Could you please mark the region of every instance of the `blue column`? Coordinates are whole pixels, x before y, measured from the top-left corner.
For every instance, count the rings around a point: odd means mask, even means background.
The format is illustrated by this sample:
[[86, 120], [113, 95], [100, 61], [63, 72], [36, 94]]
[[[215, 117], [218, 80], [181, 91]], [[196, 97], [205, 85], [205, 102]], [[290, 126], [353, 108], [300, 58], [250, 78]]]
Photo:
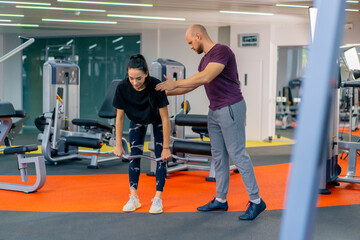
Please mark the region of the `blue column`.
[[299, 115], [298, 126], [295, 133], [296, 143], [294, 147], [291, 159], [292, 164], [287, 188], [286, 207], [283, 214], [280, 233], [280, 240], [312, 239], [316, 212], [316, 206], [321, 173], [321, 164], [325, 159], [327, 151], [329, 122], [333, 88], [336, 86], [336, 61], [339, 55], [339, 47], [342, 40], [345, 14], [346, 0], [315, 0], [315, 6], [318, 10], [316, 27], [314, 41], [310, 48], [309, 60], [304, 81], [304, 88], [302, 100], [299, 111]]

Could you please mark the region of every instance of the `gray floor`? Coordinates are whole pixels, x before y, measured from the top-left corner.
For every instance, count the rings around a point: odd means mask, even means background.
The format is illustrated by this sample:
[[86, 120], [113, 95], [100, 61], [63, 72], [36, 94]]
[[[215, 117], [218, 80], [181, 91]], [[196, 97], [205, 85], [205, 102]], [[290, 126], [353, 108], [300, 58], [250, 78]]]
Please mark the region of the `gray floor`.
[[[237, 218], [240, 212], [194, 213], [165, 213], [155, 216], [143, 213], [45, 213], [0, 211], [0, 239], [5, 240], [61, 240], [92, 239], [96, 240], [121, 239], [169, 239], [176, 240], [195, 239], [200, 240], [223, 239], [242, 239], [247, 240], [278, 239], [282, 210], [265, 211], [256, 220], [249, 222], [238, 221]], [[355, 240], [360, 239], [359, 221], [360, 205], [328, 207], [318, 209], [315, 231], [313, 239], [326, 240], [338, 239]]]
[[[0, 211], [0, 240], [20, 240], [24, 239], [37, 240], [47, 239], [56, 240], [69, 239], [73, 240], [128, 239], [182, 239], [213, 240], [238, 239], [278, 239], [282, 210], [266, 211], [255, 220], [250, 222], [238, 221], [238, 217], [242, 212], [192, 213], [165, 213], [155, 216], [145, 213], [55, 213]], [[360, 222], [360, 204], [350, 206], [342, 206], [318, 208], [314, 239], [324, 239], [328, 240], [337, 239], [360, 240], [360, 231], [358, 226]], [[127, 173], [127, 163], [116, 161], [102, 163], [99, 170], [86, 169], [88, 161], [63, 162], [57, 166], [51, 165], [47, 166], [48, 175], [65, 174], [104, 174]], [[274, 147], [247, 148], [255, 166], [259, 166], [289, 162], [292, 146], [278, 146]], [[8, 157], [0, 156], [0, 175], [18, 174], [14, 156]], [[34, 135], [23, 135], [18, 137], [17, 144], [35, 143]], [[149, 167], [148, 161], [142, 161], [142, 171], [146, 172]]]
[[290, 127], [286, 129], [276, 128], [275, 133], [277, 137], [285, 137], [290, 139], [294, 139], [294, 136], [295, 128]]

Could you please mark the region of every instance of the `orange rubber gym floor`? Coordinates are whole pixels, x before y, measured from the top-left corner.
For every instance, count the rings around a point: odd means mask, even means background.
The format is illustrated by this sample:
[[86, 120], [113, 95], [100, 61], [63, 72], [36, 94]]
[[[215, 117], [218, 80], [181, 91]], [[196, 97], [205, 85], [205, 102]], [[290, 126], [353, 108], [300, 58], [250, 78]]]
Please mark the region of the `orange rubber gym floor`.
[[[103, 175], [48, 175], [44, 187], [34, 194], [24, 194], [19, 192], [5, 191], [0, 191], [0, 210], [23, 211], [64, 212], [121, 212], [122, 206], [128, 199], [128, 179], [127, 174], [107, 174]], [[171, 174], [166, 183], [163, 199], [165, 212], [196, 212], [196, 207], [205, 203], [212, 198], [215, 191], [215, 183], [204, 181], [208, 173], [203, 171], [185, 171]], [[289, 168], [289, 163], [255, 167], [255, 171], [262, 197], [267, 202], [267, 210], [283, 209], [286, 184]], [[360, 204], [360, 188], [359, 184], [341, 183], [340, 186], [330, 187], [332, 194], [319, 196], [318, 207]], [[228, 196], [229, 206], [229, 211], [244, 211], [248, 200], [240, 175], [236, 173], [231, 173], [230, 188]], [[155, 186], [155, 178], [141, 173], [138, 193], [143, 206], [136, 212], [147, 212], [150, 206]], [[7, 176], [1, 175], [0, 182], [20, 183], [20, 176]], [[346, 173], [347, 165], [347, 160], [339, 160], [342, 170], [341, 176]], [[34, 182], [34, 176], [30, 176], [29, 183]], [[358, 166], [356, 174], [358, 177], [360, 172]]]

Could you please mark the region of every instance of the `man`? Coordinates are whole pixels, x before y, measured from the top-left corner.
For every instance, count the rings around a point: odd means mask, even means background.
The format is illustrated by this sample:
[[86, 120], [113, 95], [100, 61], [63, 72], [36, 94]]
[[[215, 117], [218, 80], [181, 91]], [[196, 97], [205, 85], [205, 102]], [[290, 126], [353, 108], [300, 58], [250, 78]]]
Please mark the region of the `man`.
[[167, 95], [177, 95], [186, 93], [192, 91], [203, 84], [210, 102], [208, 117], [208, 128], [211, 145], [212, 158], [215, 164], [216, 190], [216, 198], [203, 206], [197, 208], [198, 211], [228, 211], [228, 204], [226, 199], [229, 186], [229, 157], [231, 158], [241, 175], [248, 194], [250, 197], [249, 205], [245, 213], [238, 218], [241, 220], [254, 220], [266, 207], [266, 203], [259, 197], [259, 190], [255, 176], [251, 160], [245, 149], [245, 127], [246, 105], [241, 92], [239, 82], [235, 55], [228, 46], [214, 43], [209, 36], [203, 25], [194, 24], [187, 29], [186, 34], [186, 40], [192, 49], [199, 54], [205, 53], [200, 62], [197, 73], [190, 77], [182, 80], [174, 81], [164, 76], [167, 80], [157, 85], [156, 90], [167, 91]]

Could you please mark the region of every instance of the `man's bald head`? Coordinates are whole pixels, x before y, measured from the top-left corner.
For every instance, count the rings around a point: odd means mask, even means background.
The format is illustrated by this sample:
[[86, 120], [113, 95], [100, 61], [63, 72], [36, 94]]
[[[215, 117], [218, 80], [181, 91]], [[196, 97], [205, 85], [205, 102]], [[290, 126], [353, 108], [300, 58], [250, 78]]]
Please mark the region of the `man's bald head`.
[[199, 24], [193, 24], [187, 29], [185, 37], [186, 40], [190, 46], [190, 48], [200, 54], [204, 52], [207, 53], [208, 50], [215, 44], [210, 38], [204, 26]]
[[194, 24], [190, 26], [187, 31], [186, 34], [187, 35], [191, 37], [193, 37], [197, 34], [200, 34], [202, 37], [209, 38], [206, 28], [202, 25], [198, 24]]

